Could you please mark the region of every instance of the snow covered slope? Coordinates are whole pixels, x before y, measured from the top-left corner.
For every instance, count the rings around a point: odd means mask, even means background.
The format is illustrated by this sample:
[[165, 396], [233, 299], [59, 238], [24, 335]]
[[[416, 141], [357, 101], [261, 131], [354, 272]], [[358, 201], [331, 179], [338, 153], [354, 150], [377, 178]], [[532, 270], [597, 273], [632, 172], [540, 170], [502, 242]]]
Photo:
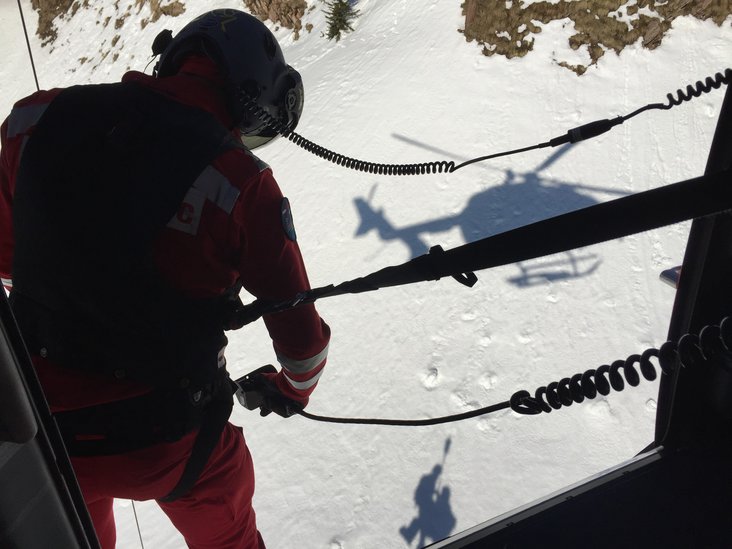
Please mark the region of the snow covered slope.
[[[322, 1], [305, 18], [315, 26], [295, 41], [287, 29], [275, 30], [289, 63], [303, 73], [307, 103], [299, 131], [309, 139], [352, 157], [387, 163], [466, 159], [547, 140], [585, 122], [625, 114], [730, 65], [732, 50], [731, 18], [721, 26], [691, 18], [677, 18], [660, 47], [650, 52], [637, 44], [616, 55], [609, 52], [581, 78], [556, 63], [583, 55], [568, 48], [571, 20], [549, 22], [535, 38], [534, 51], [522, 58], [485, 57], [457, 31], [464, 23], [459, 0], [361, 0], [354, 31], [337, 42], [326, 42]], [[539, 386], [662, 343], [675, 292], [657, 279], [661, 270], [682, 262], [688, 223], [572, 252], [478, 273], [479, 283], [471, 290], [449, 279], [322, 301], [318, 309], [333, 328], [331, 360], [308, 409], [317, 414], [370, 417], [418, 418], [452, 414], [505, 400], [515, 391]], [[549, 414], [529, 418], [507, 411], [459, 423], [421, 428], [345, 426], [260, 416], [237, 408], [232, 420], [243, 426], [258, 472], [255, 504], [261, 530], [269, 546], [337, 549], [413, 547], [464, 529], [630, 458], [652, 441], [657, 383], [643, 382], [640, 387]], [[436, 244], [448, 248], [542, 218], [702, 174], [723, 94], [720, 90], [666, 112], [650, 111], [594, 140], [571, 147], [539, 151], [471, 166], [452, 174], [394, 178], [357, 173], [327, 163], [282, 140], [260, 151], [293, 204], [296, 225], [313, 286], [340, 282], [406, 260]], [[242, 3], [217, 0], [187, 0], [185, 15], [140, 25], [150, 12], [132, 8], [117, 30], [114, 21], [130, 2], [109, 0], [58, 23], [58, 39], [45, 49], [32, 37], [41, 87], [117, 80], [128, 67], [141, 70], [148, 64], [152, 39], [163, 28], [179, 29], [194, 15], [216, 7], [241, 7]], [[0, 111], [7, 113], [14, 100], [35, 90], [15, 1], [1, 1], [2, 46]], [[236, 377], [275, 359], [262, 323], [232, 333], [228, 360]], [[146, 548], [183, 548], [183, 541], [154, 503], [136, 504]], [[119, 548], [140, 546], [129, 501], [117, 504]], [[27, 21], [35, 29], [35, 15], [23, 0]]]

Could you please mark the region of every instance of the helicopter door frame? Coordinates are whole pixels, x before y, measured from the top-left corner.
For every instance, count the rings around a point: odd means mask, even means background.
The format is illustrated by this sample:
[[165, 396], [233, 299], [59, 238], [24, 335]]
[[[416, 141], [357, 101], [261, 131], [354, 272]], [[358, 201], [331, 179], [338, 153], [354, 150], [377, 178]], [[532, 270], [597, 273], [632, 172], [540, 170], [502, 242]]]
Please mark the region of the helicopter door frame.
[[46, 549], [50, 547], [62, 547], [66, 549], [99, 549], [99, 543], [59, 432], [52, 417], [14, 318], [4, 288], [0, 294], [0, 487], [0, 546], [4, 549]]

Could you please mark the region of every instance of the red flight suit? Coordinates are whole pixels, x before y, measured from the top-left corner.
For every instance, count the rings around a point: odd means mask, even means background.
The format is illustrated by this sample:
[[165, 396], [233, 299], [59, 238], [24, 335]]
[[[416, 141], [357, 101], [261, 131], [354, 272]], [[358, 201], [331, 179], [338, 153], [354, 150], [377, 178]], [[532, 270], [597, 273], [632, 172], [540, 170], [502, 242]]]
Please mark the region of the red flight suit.
[[[245, 289], [256, 297], [284, 300], [310, 288], [303, 260], [287, 217], [282, 211], [283, 197], [270, 168], [248, 151], [232, 148], [218, 155], [196, 181], [177, 213], [154, 241], [154, 263], [166, 282], [191, 297], [217, 297], [240, 281]], [[238, 549], [264, 547], [256, 527], [251, 501], [255, 485], [251, 458], [240, 428], [228, 423], [192, 492], [174, 502], [159, 504], [192, 548]], [[103, 548], [114, 548], [116, 536], [112, 506], [115, 497], [137, 500], [160, 499], [170, 492], [180, 477], [196, 435], [195, 431], [178, 440], [111, 456], [72, 457], [72, 462]], [[282, 369], [276, 377], [277, 387], [286, 395], [306, 405], [326, 362], [330, 333], [329, 329], [311, 304], [263, 318]], [[13, 236], [12, 210], [16, 176], [25, 144], [49, 104], [62, 90], [40, 91], [18, 102], [0, 129], [0, 274], [7, 289], [12, 287]], [[130, 380], [112, 381], [34, 356], [33, 360], [52, 412], [72, 410], [126, 399], [149, 392], [151, 387]], [[214, 65], [204, 57], [190, 57], [176, 76], [159, 79], [136, 72], [126, 73], [122, 81], [134, 81], [175, 101], [208, 111], [227, 127], [231, 125]]]

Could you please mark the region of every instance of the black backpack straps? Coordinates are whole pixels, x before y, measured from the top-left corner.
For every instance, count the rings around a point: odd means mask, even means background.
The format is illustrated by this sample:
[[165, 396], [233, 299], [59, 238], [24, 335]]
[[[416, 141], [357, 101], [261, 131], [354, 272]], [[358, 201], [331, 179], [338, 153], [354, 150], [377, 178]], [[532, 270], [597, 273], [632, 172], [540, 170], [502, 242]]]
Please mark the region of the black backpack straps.
[[214, 449], [218, 442], [231, 414], [233, 406], [233, 398], [227, 376], [225, 387], [221, 389], [220, 395], [211, 402], [204, 413], [191, 453], [183, 472], [176, 486], [164, 497], [159, 499], [160, 502], [168, 503], [176, 500], [190, 492], [202, 473]]
[[[163, 284], [152, 262], [152, 244], [157, 234], [174, 215], [191, 185], [211, 161], [228, 146], [230, 132], [207, 112], [180, 104], [134, 83], [71, 87], [61, 93], [46, 110], [24, 151], [19, 171], [13, 210], [16, 241], [13, 271], [18, 308], [28, 320], [25, 331], [39, 349], [51, 343], [47, 356], [66, 366], [146, 382], [170, 392], [172, 400], [158, 407], [156, 402], [139, 402], [136, 425], [147, 420], [145, 410], [164, 416], [159, 434], [126, 436], [125, 412], [112, 404], [103, 407], [109, 417], [121, 419], [118, 423], [101, 425], [105, 444], [78, 448], [81, 452], [124, 451], [131, 446], [159, 442], [158, 435], [174, 440], [195, 427], [180, 418], [190, 416], [200, 427], [189, 462], [172, 498], [185, 494], [196, 481], [227, 422], [233, 403], [224, 371], [218, 371], [218, 353], [223, 343], [223, 309], [219, 300], [191, 300]], [[61, 418], [70, 437], [96, 428], [94, 409], [87, 416], [80, 412]]]
[[15, 288], [53, 308], [75, 305], [77, 300], [106, 294], [109, 286], [116, 286], [115, 293], [128, 286], [140, 265], [148, 261], [150, 246], [156, 234], [174, 215], [190, 186], [228, 139], [229, 132], [205, 111], [183, 105], [134, 83], [76, 86], [65, 90], [48, 106], [27, 144], [19, 168], [13, 207], [13, 220], [16, 237], [13, 270]]
[[159, 386], [165, 384], [172, 371], [205, 355], [209, 363], [206, 375], [198, 376], [202, 368], [193, 367], [181, 377], [205, 386], [215, 373], [224, 320], [215, 300], [189, 299], [166, 285], [153, 266], [152, 249], [154, 239], [176, 213], [189, 188], [217, 155], [228, 147], [230, 132], [207, 112], [177, 102], [135, 83], [76, 86], [63, 91], [47, 108], [25, 148], [19, 170], [13, 208], [15, 251], [13, 260], [14, 290], [44, 308], [49, 355], [64, 365], [112, 376], [133, 378]]

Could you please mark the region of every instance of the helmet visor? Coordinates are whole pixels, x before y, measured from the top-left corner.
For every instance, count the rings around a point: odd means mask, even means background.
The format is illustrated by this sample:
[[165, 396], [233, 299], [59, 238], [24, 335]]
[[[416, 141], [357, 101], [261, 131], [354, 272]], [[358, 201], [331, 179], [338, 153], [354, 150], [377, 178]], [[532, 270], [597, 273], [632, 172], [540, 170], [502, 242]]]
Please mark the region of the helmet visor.
[[[248, 112], [243, 121], [239, 126], [242, 143], [250, 150], [267, 144], [279, 135], [281, 131], [292, 131], [297, 127], [302, 113], [304, 101], [304, 92], [301, 77], [293, 68], [287, 65], [287, 70], [283, 77], [278, 81], [279, 86], [274, 95], [279, 99], [271, 102], [265, 101], [257, 105], [255, 109], [244, 107]], [[250, 94], [243, 94], [244, 101], [249, 104], [252, 100], [247, 98]]]
[[242, 143], [247, 149], [252, 150], [265, 145], [276, 139], [280, 135], [276, 133], [272, 135], [246, 135], [240, 132], [240, 138]]

